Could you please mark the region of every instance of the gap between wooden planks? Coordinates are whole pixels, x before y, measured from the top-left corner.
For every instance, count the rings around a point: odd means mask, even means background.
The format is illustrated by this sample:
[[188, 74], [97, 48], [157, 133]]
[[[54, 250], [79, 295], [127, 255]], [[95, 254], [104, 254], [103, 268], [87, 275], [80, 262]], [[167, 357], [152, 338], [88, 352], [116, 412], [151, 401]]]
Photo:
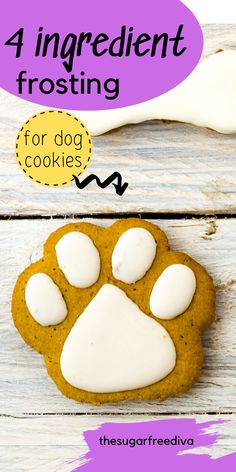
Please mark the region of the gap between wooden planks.
[[[0, 271], [4, 275], [2, 309], [0, 357], [0, 413], [4, 415], [17, 416], [49, 414], [93, 414], [97, 415], [108, 414], [175, 414], [236, 413], [236, 386], [235, 367], [236, 355], [235, 350], [236, 328], [235, 312], [236, 304], [236, 275], [235, 271], [236, 251], [233, 235], [236, 227], [236, 218], [225, 219], [203, 218], [195, 219], [151, 220], [166, 231], [172, 248], [186, 252], [205, 266], [213, 277], [217, 288], [217, 311], [216, 322], [204, 335], [205, 364], [202, 375], [197, 384], [186, 394], [180, 397], [172, 398], [161, 404], [154, 402], [133, 402], [115, 405], [104, 405], [99, 408], [70, 401], [61, 395], [47, 375], [42, 358], [24, 344], [12, 323], [10, 309], [11, 294], [17, 275], [28, 265], [41, 256], [43, 242], [54, 229], [73, 220], [69, 219], [21, 219], [0, 221], [0, 247], [5, 247], [0, 263]], [[102, 225], [109, 225], [114, 220], [98, 219], [94, 218], [89, 220]]]
[[[3, 275], [1, 285], [0, 399], [1, 442], [0, 467], [5, 472], [52, 471], [67, 459], [76, 457], [87, 449], [82, 437], [83, 430], [96, 426], [101, 421], [142, 421], [170, 415], [198, 415], [203, 420], [209, 420], [217, 413], [228, 419], [235, 418], [236, 409], [235, 354], [236, 325], [235, 260], [236, 207], [235, 192], [235, 136], [224, 137], [210, 131], [194, 128], [189, 125], [148, 123], [124, 128], [95, 140], [96, 149], [92, 169], [97, 171], [101, 177], [119, 166], [133, 188], [124, 200], [115, 197], [112, 191], [98, 193], [94, 185], [86, 195], [77, 193], [71, 185], [63, 193], [59, 190], [49, 192], [28, 182], [17, 166], [12, 151], [17, 130], [24, 120], [41, 107], [16, 99], [3, 91], [0, 98], [1, 111], [0, 122], [2, 141], [0, 155], [0, 247], [4, 248], [0, 261], [0, 270]], [[90, 217], [90, 211], [97, 213], [98, 224], [108, 224], [111, 217], [125, 217], [138, 208], [144, 218], [157, 218], [157, 222], [167, 233], [173, 248], [187, 252], [205, 265], [213, 276], [217, 287], [217, 322], [204, 336], [205, 366], [200, 380], [190, 392], [182, 397], [170, 399], [161, 405], [154, 402], [117, 405], [106, 405], [100, 408], [77, 404], [61, 396], [46, 374], [42, 358], [24, 344], [12, 324], [10, 312], [10, 302], [13, 285], [18, 273], [35, 258], [39, 257], [42, 244], [50, 232], [69, 221], [61, 218], [64, 214]], [[204, 26], [206, 56], [220, 47], [235, 47], [236, 25]], [[217, 448], [217, 454], [235, 449], [236, 424], [231, 423]], [[42, 221], [42, 214], [49, 219]], [[6, 221], [12, 217], [15, 221]], [[199, 218], [192, 220], [192, 215]], [[135, 169], [134, 160], [138, 163]]]
[[[152, 421], [160, 418], [158, 416], [126, 417], [119, 418], [103, 416], [89, 417], [85, 415], [79, 418], [75, 416], [64, 417], [58, 416], [52, 418], [45, 416], [41, 416], [37, 418], [11, 419], [0, 419], [0, 424], [1, 428], [5, 433], [0, 446], [0, 465], [5, 472], [26, 472], [34, 470], [38, 472], [71, 472], [71, 467], [66, 467], [65, 462], [77, 458], [88, 450], [86, 443], [83, 436], [84, 431], [97, 429], [101, 423], [108, 422], [135, 422]], [[221, 432], [218, 442], [211, 450], [212, 457], [218, 457], [222, 455], [227, 454], [235, 450], [236, 438], [236, 432], [235, 423], [226, 421], [230, 419], [226, 415], [224, 419], [226, 423], [219, 426], [212, 427], [211, 430]], [[201, 422], [214, 421], [214, 418], [207, 416], [197, 416], [196, 421]], [[206, 453], [206, 450], [200, 450]]]
[[[87, 215], [91, 212], [98, 214], [103, 212], [115, 214], [121, 211], [127, 212], [140, 211], [167, 214], [175, 213], [208, 214], [234, 214], [236, 210], [236, 194], [235, 135], [229, 136], [221, 135], [213, 131], [179, 123], [169, 123], [151, 122], [123, 127], [93, 139], [93, 153], [92, 164], [89, 169], [89, 173], [95, 173], [103, 180], [115, 171], [119, 171], [129, 186], [122, 198], [116, 195], [112, 186], [102, 191], [94, 184], [86, 188], [86, 192], [80, 191], [72, 184], [62, 189], [43, 188], [27, 179], [19, 167], [14, 156], [14, 148], [17, 131], [22, 126], [23, 122], [36, 112], [43, 111], [43, 107], [22, 100], [2, 90], [0, 90], [0, 214], [16, 216], [21, 215], [36, 215], [41, 216], [81, 214]], [[214, 53], [219, 48], [235, 48], [236, 38], [236, 25], [206, 25], [203, 27], [205, 40], [204, 49], [204, 56]]]

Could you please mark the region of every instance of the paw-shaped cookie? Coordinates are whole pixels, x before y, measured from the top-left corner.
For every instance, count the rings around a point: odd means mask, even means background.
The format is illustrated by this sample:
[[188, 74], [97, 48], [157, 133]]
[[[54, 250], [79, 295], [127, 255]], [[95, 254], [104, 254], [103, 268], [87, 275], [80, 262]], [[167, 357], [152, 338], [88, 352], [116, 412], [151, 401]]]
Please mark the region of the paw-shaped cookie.
[[19, 276], [13, 293], [12, 310], [15, 324], [25, 341], [44, 357], [49, 374], [63, 394], [76, 400], [98, 404], [133, 399], [146, 400], [155, 399], [162, 400], [171, 395], [182, 393], [189, 389], [199, 376], [203, 361], [201, 335], [214, 319], [215, 292], [211, 278], [198, 263], [185, 254], [169, 250], [166, 236], [157, 226], [139, 219], [119, 220], [107, 229], [87, 223], [69, 224], [52, 233], [44, 247], [44, 257], [29, 267]]

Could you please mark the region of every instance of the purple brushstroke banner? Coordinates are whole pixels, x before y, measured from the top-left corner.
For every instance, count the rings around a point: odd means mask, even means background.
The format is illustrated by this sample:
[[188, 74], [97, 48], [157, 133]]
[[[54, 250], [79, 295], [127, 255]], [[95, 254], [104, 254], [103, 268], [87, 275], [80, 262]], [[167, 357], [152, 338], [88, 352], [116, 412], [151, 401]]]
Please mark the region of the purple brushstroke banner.
[[209, 448], [216, 443], [220, 433], [205, 431], [207, 429], [225, 422], [220, 420], [204, 423], [197, 423], [195, 419], [187, 419], [173, 419], [133, 423], [104, 423], [96, 430], [84, 432], [84, 437], [89, 448], [88, 452], [79, 458], [80, 465], [75, 467], [78, 460], [72, 462], [73, 468], [70, 472], [118, 472], [131, 470], [137, 472], [148, 470], [148, 472], [158, 472], [161, 467], [165, 471], [198, 472], [202, 471], [213, 472], [231, 471], [236, 470], [236, 453], [232, 453], [219, 458], [212, 458], [209, 453], [193, 453], [188, 451], [201, 447]]
[[109, 0], [89, 1], [70, 0], [66, 3], [55, 0], [21, 0], [4, 2], [0, 17], [0, 58], [1, 64], [0, 87], [24, 99], [47, 106], [75, 110], [90, 110], [111, 109], [139, 103], [160, 95], [175, 87], [189, 75], [199, 62], [203, 46], [203, 37], [201, 27], [192, 12], [180, 0], [147, 0], [140, 5], [134, 0], [113, 2]]

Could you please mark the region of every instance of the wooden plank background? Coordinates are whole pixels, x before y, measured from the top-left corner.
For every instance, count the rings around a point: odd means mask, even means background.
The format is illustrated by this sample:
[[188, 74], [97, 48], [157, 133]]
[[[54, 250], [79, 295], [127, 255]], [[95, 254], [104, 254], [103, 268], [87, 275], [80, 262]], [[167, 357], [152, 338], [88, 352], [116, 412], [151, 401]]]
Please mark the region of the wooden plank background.
[[[208, 213], [217, 213], [232, 214], [236, 206], [235, 136], [220, 135], [213, 131], [179, 123], [166, 124], [155, 122], [124, 127], [102, 136], [93, 138], [93, 151], [92, 164], [84, 176], [91, 172], [96, 173], [102, 180], [118, 169], [125, 180], [129, 183], [129, 187], [122, 198], [116, 195], [112, 185], [104, 191], [92, 184], [81, 192], [72, 184], [62, 188], [44, 188], [36, 185], [21, 172], [14, 156], [14, 148], [16, 135], [23, 122], [31, 115], [43, 109], [43, 107], [25, 102], [1, 90], [0, 100], [0, 215], [66, 215], [77, 214], [129, 212], [149, 212], [168, 213], [177, 212], [197, 214]], [[236, 26], [218, 26], [205, 26], [205, 46], [204, 57], [220, 48], [235, 46]]]
[[[236, 234], [236, 167], [235, 162], [236, 136], [222, 136], [212, 131], [175, 123], [163, 124], [152, 122], [123, 128], [93, 139], [93, 161], [89, 170], [104, 178], [117, 169], [129, 183], [129, 188], [123, 197], [116, 196], [112, 187], [102, 191], [93, 185], [81, 193], [73, 184], [60, 189], [49, 189], [38, 186], [25, 177], [16, 163], [13, 151], [16, 134], [22, 122], [41, 107], [22, 101], [1, 90], [0, 95], [0, 245], [1, 249], [0, 266], [1, 331], [0, 356], [0, 465], [3, 472], [54, 471], [67, 459], [74, 458], [87, 449], [81, 433], [86, 429], [95, 427], [102, 421], [128, 421], [152, 419], [170, 415], [196, 415], [201, 420], [209, 419], [216, 413], [234, 421], [223, 428], [224, 433], [215, 451], [216, 455], [235, 449], [236, 441], [236, 258], [235, 238]], [[40, 256], [43, 242], [53, 230], [74, 218], [78, 220], [87, 215], [93, 215], [93, 221], [105, 226], [109, 224], [122, 213], [132, 212], [150, 217], [165, 230], [173, 248], [187, 252], [205, 266], [213, 276], [217, 290], [217, 315], [215, 324], [204, 334], [205, 365], [199, 382], [184, 396], [170, 399], [161, 404], [154, 402], [133, 402], [116, 405], [104, 405], [100, 408], [79, 404], [69, 400], [61, 395], [46, 374], [42, 358], [25, 345], [13, 325], [10, 312], [10, 303], [13, 285], [19, 272], [32, 261]], [[205, 26], [205, 55], [223, 47], [234, 47], [236, 42], [236, 26]]]

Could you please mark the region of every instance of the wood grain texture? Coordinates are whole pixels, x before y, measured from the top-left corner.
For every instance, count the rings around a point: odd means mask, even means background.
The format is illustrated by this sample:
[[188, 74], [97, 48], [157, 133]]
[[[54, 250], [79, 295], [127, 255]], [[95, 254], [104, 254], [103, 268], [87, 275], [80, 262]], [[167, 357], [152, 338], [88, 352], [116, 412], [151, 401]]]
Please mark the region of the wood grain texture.
[[[235, 269], [236, 251], [233, 235], [236, 227], [236, 220], [195, 220], [154, 221], [166, 231], [172, 248], [186, 252], [205, 266], [213, 277], [217, 288], [217, 318], [215, 323], [206, 333], [204, 337], [205, 365], [202, 375], [198, 383], [185, 395], [170, 399], [161, 404], [154, 402], [133, 402], [115, 405], [106, 404], [99, 408], [70, 401], [61, 395], [47, 375], [42, 358], [27, 346], [13, 326], [10, 310], [10, 305], [13, 286], [17, 276], [22, 269], [40, 257], [43, 243], [51, 231], [64, 224], [64, 220], [42, 220], [4, 221], [0, 222], [0, 246], [5, 248], [0, 261], [0, 273], [4, 274], [2, 293], [2, 302], [0, 360], [0, 412], [7, 415], [67, 413], [92, 413], [97, 414], [114, 413], [175, 413], [236, 412], [236, 385], [235, 370], [236, 352], [235, 347], [236, 333], [235, 314], [236, 302], [236, 273]], [[112, 222], [99, 220], [99, 224], [109, 224]]]
[[[23, 174], [16, 161], [13, 153], [17, 130], [30, 115], [43, 109], [43, 107], [26, 102], [1, 90], [0, 97], [0, 215], [53, 215], [58, 214], [62, 215], [85, 214], [105, 212], [156, 212], [223, 213], [234, 213], [236, 206], [236, 195], [235, 136], [224, 136], [212, 131], [178, 123], [166, 123], [152, 122], [124, 127], [93, 139], [93, 154], [92, 163], [84, 176], [94, 172], [103, 180], [115, 171], [119, 171], [129, 186], [123, 197], [116, 196], [113, 185], [105, 190], [98, 189], [94, 182], [84, 191], [79, 191], [73, 184], [57, 189], [44, 188], [34, 183]], [[220, 48], [234, 47], [236, 43], [236, 25], [226, 26], [204, 26], [205, 38], [205, 56]]]
[[[67, 460], [76, 458], [87, 449], [83, 437], [83, 430], [94, 428], [104, 421], [142, 421], [158, 418], [158, 415], [179, 414], [193, 415], [204, 421], [212, 419], [212, 413], [218, 413], [234, 421], [223, 428], [223, 435], [215, 451], [216, 456], [235, 449], [236, 443], [236, 325], [235, 321], [236, 299], [236, 249], [235, 245], [236, 219], [197, 219], [155, 220], [166, 231], [173, 249], [187, 252], [205, 266], [214, 278], [217, 289], [217, 317], [215, 323], [204, 336], [205, 365], [200, 380], [185, 396], [170, 399], [162, 404], [133, 402], [117, 405], [104, 405], [99, 408], [75, 403], [62, 396], [47, 375], [42, 358], [25, 345], [12, 323], [10, 311], [11, 294], [17, 275], [30, 263], [40, 257], [43, 243], [51, 231], [71, 220], [38, 220], [0, 221], [0, 271], [1, 275], [0, 286], [1, 319], [0, 324], [0, 470], [7, 472], [28, 472], [34, 470], [38, 472], [69, 471], [68, 467], [61, 465]], [[59, 189], [45, 189], [33, 183], [23, 175], [15, 160], [13, 152], [16, 135], [19, 128], [28, 117], [44, 108], [16, 98], [1, 90], [0, 95], [0, 215], [12, 216], [27, 215], [64, 215], [100, 213], [137, 212], [209, 214], [217, 213], [236, 214], [236, 171], [235, 160], [236, 136], [223, 136], [211, 131], [177, 123], [165, 124], [154, 122], [125, 127], [93, 140], [93, 161], [89, 170], [104, 178], [118, 169], [129, 184], [129, 188], [122, 198], [115, 195], [113, 187], [101, 191], [93, 184], [85, 191], [80, 192], [72, 185]], [[205, 57], [219, 48], [236, 47], [236, 25], [204, 26], [205, 44]], [[99, 220], [99, 224], [109, 224], [112, 222]]]
[[[101, 423], [108, 422], [131, 422], [151, 421], [160, 418], [157, 416], [144, 416], [136, 416], [130, 417], [100, 416], [96, 417], [80, 416], [39, 416], [19, 418], [0, 418], [0, 425], [5, 434], [0, 447], [0, 466], [2, 471], [7, 472], [32, 472], [32, 470], [39, 472], [71, 472], [72, 465], [67, 463], [76, 459], [82, 454], [86, 454], [88, 448], [83, 437], [83, 432], [87, 430], [97, 429]], [[221, 418], [231, 422], [223, 425], [211, 428], [211, 431], [220, 431], [220, 436], [218, 440], [218, 444], [211, 448], [211, 455], [215, 458], [234, 451], [236, 442], [236, 418], [225, 416]], [[212, 417], [207, 415], [203, 417], [196, 417], [197, 421], [202, 422], [211, 421]], [[198, 452], [206, 453], [208, 450], [201, 448]], [[80, 462], [76, 461], [73, 465], [76, 466]]]

